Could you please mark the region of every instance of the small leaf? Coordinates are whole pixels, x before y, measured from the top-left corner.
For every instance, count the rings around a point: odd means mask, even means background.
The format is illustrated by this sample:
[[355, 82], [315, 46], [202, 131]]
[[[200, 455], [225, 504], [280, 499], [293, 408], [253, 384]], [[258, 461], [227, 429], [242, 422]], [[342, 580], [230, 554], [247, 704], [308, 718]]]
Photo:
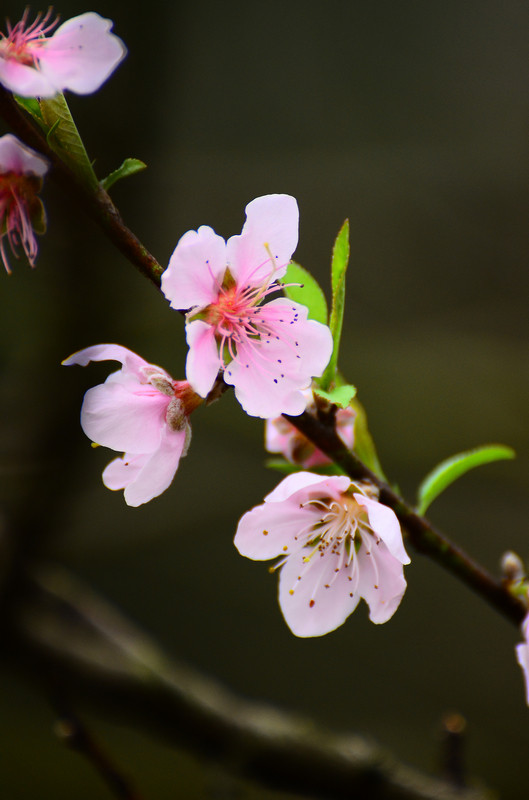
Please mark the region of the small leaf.
[[356, 413], [354, 431], [354, 442], [353, 451], [364, 464], [373, 472], [384, 481], [387, 480], [380, 463], [373, 439], [368, 428], [367, 415], [363, 406], [355, 396], [350, 404]]
[[349, 260], [350, 249], [349, 244], [349, 223], [347, 218], [338, 234], [334, 245], [331, 264], [332, 304], [329, 326], [333, 337], [333, 351], [328, 365], [322, 377], [318, 382], [322, 389], [328, 390], [335, 379], [343, 320], [345, 297], [345, 278]]
[[284, 291], [286, 296], [295, 302], [298, 302], [304, 305], [309, 309], [308, 318], [322, 323], [326, 325], [328, 316], [327, 305], [324, 293], [318, 283], [308, 271], [296, 262], [291, 262], [284, 277], [281, 281], [288, 284], [301, 284], [294, 286], [285, 286]]
[[40, 122], [42, 121], [42, 114], [40, 108], [39, 102], [36, 98], [24, 97], [18, 95], [14, 95], [14, 98], [18, 105], [19, 105], [32, 116]]
[[[304, 466], [291, 463], [282, 459], [272, 459], [274, 458], [265, 460], [265, 465], [267, 468], [275, 470], [283, 474], [291, 474], [307, 470]], [[344, 474], [342, 470], [334, 463], [318, 465], [317, 470], [318, 474], [329, 475], [335, 475]]]
[[346, 384], [345, 384], [327, 391], [318, 388], [314, 388], [314, 394], [341, 408], [347, 408], [356, 394], [356, 387]]
[[120, 167], [112, 172], [100, 182], [103, 189], [108, 192], [108, 191], [112, 185], [123, 178], [131, 176], [145, 169], [147, 166], [143, 161], [133, 158], [126, 158], [123, 162]]
[[457, 454], [443, 461], [432, 470], [421, 483], [418, 490], [418, 497], [417, 512], [422, 515], [434, 500], [452, 483], [471, 469], [478, 466], [500, 460], [515, 458], [515, 453], [512, 448], [502, 445], [485, 445], [474, 449]]

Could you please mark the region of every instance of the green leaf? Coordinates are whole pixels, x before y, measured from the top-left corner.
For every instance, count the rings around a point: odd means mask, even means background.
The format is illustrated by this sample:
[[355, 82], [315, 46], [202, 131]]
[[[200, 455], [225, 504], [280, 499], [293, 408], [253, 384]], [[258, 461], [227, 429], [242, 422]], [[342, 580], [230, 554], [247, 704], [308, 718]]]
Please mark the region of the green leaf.
[[14, 98], [18, 105], [20, 106], [38, 121], [41, 122], [42, 120], [42, 114], [40, 108], [39, 102], [36, 98], [22, 97], [23, 96], [14, 95]]
[[512, 448], [502, 445], [493, 444], [483, 446], [457, 454], [443, 461], [432, 470], [421, 483], [418, 490], [418, 497], [417, 512], [422, 515], [430, 505], [447, 487], [464, 474], [475, 467], [496, 461], [515, 458], [515, 453]]
[[284, 277], [280, 281], [289, 284], [301, 284], [298, 286], [285, 286], [284, 291], [286, 296], [295, 302], [298, 302], [304, 305], [309, 309], [308, 318], [318, 321], [326, 325], [328, 317], [327, 304], [324, 293], [318, 283], [309, 272], [296, 262], [291, 262]]
[[341, 408], [347, 408], [356, 394], [356, 387], [348, 384], [345, 384], [327, 391], [317, 388], [313, 390], [314, 394]]
[[120, 167], [112, 172], [100, 182], [102, 187], [106, 191], [108, 191], [112, 185], [123, 178], [131, 176], [145, 169], [147, 166], [143, 161], [133, 158], [126, 158], [123, 162]]
[[354, 397], [350, 404], [356, 413], [354, 431], [354, 444], [353, 451], [364, 464], [382, 480], [386, 481], [387, 479], [382, 469], [377, 453], [373, 439], [368, 428], [367, 415], [363, 406], [360, 402], [357, 397]]
[[100, 186], [66, 101], [63, 94], [59, 93], [52, 97], [40, 100], [39, 104], [42, 118], [39, 122], [47, 134], [48, 144], [74, 173], [79, 180], [93, 190], [97, 190]]
[[[266, 467], [277, 471], [283, 474], [291, 474], [306, 470], [306, 468], [301, 465], [294, 464], [282, 459], [274, 459], [273, 458], [265, 460], [265, 465]], [[331, 463], [329, 464], [318, 465], [317, 470], [318, 474], [329, 475], [345, 474], [343, 472], [336, 464]]]
[[338, 234], [334, 245], [331, 264], [332, 304], [329, 326], [333, 337], [333, 351], [328, 365], [322, 377], [318, 382], [322, 389], [328, 390], [335, 379], [343, 320], [345, 297], [345, 280], [349, 259], [350, 248], [349, 243], [349, 221], [346, 219]]

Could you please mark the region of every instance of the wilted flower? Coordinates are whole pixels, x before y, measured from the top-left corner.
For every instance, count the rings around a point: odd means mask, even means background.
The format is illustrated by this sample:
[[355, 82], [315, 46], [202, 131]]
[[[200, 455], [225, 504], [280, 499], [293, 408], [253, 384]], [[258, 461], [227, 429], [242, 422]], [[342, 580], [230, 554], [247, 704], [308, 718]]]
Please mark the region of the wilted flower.
[[37, 195], [42, 187], [42, 178], [48, 169], [48, 161], [21, 142], [10, 133], [0, 137], [0, 256], [8, 273], [11, 272], [5, 246], [7, 241], [14, 256], [18, 258], [17, 247], [22, 247], [30, 264], [34, 266], [38, 248], [35, 234], [44, 232], [46, 228], [46, 219], [43, 204]]
[[298, 472], [287, 477], [266, 497], [264, 503], [248, 512], [240, 520], [234, 542], [241, 554], [255, 560], [264, 560], [279, 557], [279, 602], [285, 620], [295, 635], [302, 637], [323, 635], [341, 625], [363, 597], [369, 606], [371, 622], [385, 623], [397, 609], [406, 588], [402, 565], [409, 563], [397, 517], [391, 509], [377, 501], [375, 487], [361, 483], [354, 483], [346, 476], [326, 477], [307, 472]]
[[78, 364], [84, 366], [91, 361], [115, 360], [122, 364], [121, 369], [109, 375], [104, 383], [86, 391], [81, 412], [81, 425], [86, 435], [96, 443], [125, 454], [108, 465], [103, 473], [103, 482], [110, 490], [124, 489], [125, 502], [131, 506], [138, 506], [161, 494], [170, 484], [178, 467], [180, 458], [186, 455], [191, 436], [191, 430], [188, 418], [191, 413], [202, 401], [185, 381], [175, 381], [160, 367], [150, 364], [127, 348], [112, 344], [103, 344], [81, 350], [63, 361], [64, 365]]
[[233, 386], [238, 400], [249, 415], [267, 418], [284, 413], [298, 415], [304, 410], [305, 400], [302, 393], [310, 384], [312, 376], [321, 375], [332, 353], [332, 336], [327, 327], [313, 320], [307, 320], [307, 308], [283, 297], [262, 305], [261, 301], [282, 288], [278, 280], [284, 275], [298, 240], [298, 210], [296, 200], [289, 195], [268, 195], [253, 200], [246, 208], [246, 221], [240, 235], [232, 236], [227, 242], [206, 226], [188, 232], [180, 239], [162, 276], [162, 290], [174, 309], [188, 310], [186, 330], [189, 347], [186, 370], [188, 379], [195, 390], [204, 398], [213, 386], [219, 369], [224, 369], [224, 381]]
[[[331, 463], [331, 460], [282, 415], [265, 421], [265, 447], [268, 452], [275, 453], [281, 453], [288, 462], [310, 469]], [[350, 407], [337, 409], [335, 417], [336, 432], [349, 449], [353, 448], [354, 440], [355, 411]], [[303, 394], [306, 400], [306, 410], [310, 413], [315, 412], [315, 404], [312, 390], [305, 390]]]
[[14, 25], [7, 23], [7, 34], [0, 33], [0, 81], [8, 90], [25, 97], [51, 97], [67, 88], [81, 95], [95, 92], [111, 74], [126, 54], [126, 49], [122, 41], [110, 31], [113, 23], [94, 12], [88, 12], [66, 21], [52, 35], [48, 36], [58, 23], [58, 18], [52, 19], [51, 8], [45, 15], [39, 14], [32, 23], [28, 23], [29, 9], [26, 9], [20, 21]]

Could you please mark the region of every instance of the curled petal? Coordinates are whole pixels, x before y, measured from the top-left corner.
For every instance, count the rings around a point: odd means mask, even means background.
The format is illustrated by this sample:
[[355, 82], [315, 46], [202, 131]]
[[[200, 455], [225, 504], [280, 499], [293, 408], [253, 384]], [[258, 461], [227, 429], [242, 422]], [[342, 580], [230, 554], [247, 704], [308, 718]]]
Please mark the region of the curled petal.
[[69, 357], [62, 361], [62, 365], [76, 365], [85, 366], [92, 362], [111, 360], [121, 363], [124, 369], [139, 376], [141, 368], [150, 365], [145, 360], [129, 349], [119, 345], [113, 344], [102, 344], [82, 349]]
[[39, 154], [28, 147], [15, 136], [8, 133], [0, 138], [0, 172], [12, 172], [18, 175], [30, 174], [39, 177], [43, 177], [48, 170], [49, 166], [48, 161]]
[[300, 471], [289, 475], [280, 482], [275, 489], [264, 498], [267, 503], [275, 503], [290, 499], [298, 505], [316, 497], [328, 496], [337, 498], [350, 487], [351, 481], [347, 476], [322, 476], [310, 472]]
[[388, 507], [359, 493], [355, 493], [354, 497], [357, 502], [366, 509], [368, 516], [370, 525], [374, 532], [380, 537], [387, 547], [389, 553], [402, 564], [406, 564], [410, 563], [410, 559], [404, 548], [400, 526], [397, 518], [394, 512]]
[[217, 298], [226, 268], [226, 242], [208, 226], [202, 226], [196, 231], [190, 230], [181, 237], [162, 276], [161, 288], [164, 295], [170, 302], [171, 307], [182, 310], [197, 307], [205, 307]]

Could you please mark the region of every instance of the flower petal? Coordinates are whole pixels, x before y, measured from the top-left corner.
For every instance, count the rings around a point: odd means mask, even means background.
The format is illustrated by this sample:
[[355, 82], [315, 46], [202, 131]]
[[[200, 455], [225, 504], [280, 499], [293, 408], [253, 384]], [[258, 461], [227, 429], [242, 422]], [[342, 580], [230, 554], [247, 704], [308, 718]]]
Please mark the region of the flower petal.
[[124, 497], [129, 506], [136, 507], [149, 501], [163, 492], [171, 483], [178, 467], [186, 441], [186, 431], [172, 431], [166, 426], [159, 447], [150, 457], [143, 455], [139, 457], [134, 457], [127, 463], [127, 455], [110, 463], [103, 474], [103, 481], [108, 488], [114, 489], [125, 488]]
[[38, 53], [40, 70], [47, 80], [56, 87], [56, 91], [68, 89], [80, 94], [86, 94], [94, 92], [104, 83], [126, 54], [126, 49], [120, 38], [110, 32], [113, 22], [93, 12], [88, 12], [67, 21], [59, 27], [51, 38], [47, 40]]
[[84, 366], [93, 361], [103, 361], [108, 360], [117, 361], [123, 365], [123, 369], [140, 377], [142, 367], [148, 366], [152, 366], [142, 358], [132, 351], [122, 346], [113, 344], [101, 344], [80, 350], [61, 362], [64, 365], [77, 365]]
[[392, 556], [403, 564], [410, 564], [410, 559], [404, 548], [401, 529], [397, 518], [394, 512], [388, 507], [359, 493], [354, 493], [354, 497], [357, 502], [366, 509], [368, 516], [370, 525], [374, 532], [380, 537], [387, 547]]
[[285, 194], [273, 194], [257, 198], [248, 204], [245, 209], [247, 218], [240, 235], [232, 236], [227, 243], [227, 250], [230, 270], [239, 284], [247, 283], [254, 286], [283, 276], [298, 242], [299, 211], [295, 198]]
[[310, 499], [328, 496], [338, 499], [349, 487], [352, 481], [346, 476], [324, 476], [309, 472], [301, 471], [287, 475], [265, 498], [266, 503], [275, 503], [290, 499], [298, 505]]
[[189, 309], [195, 307], [205, 307], [216, 300], [227, 265], [226, 256], [226, 244], [223, 238], [219, 236], [209, 226], [201, 226], [197, 231], [191, 230], [184, 234], [179, 241], [162, 276], [161, 283], [162, 292], [169, 301], [172, 308], [179, 309]]
[[403, 573], [402, 563], [390, 553], [383, 540], [378, 546], [373, 538], [368, 548], [364, 541], [358, 553], [358, 592], [367, 602], [370, 610], [369, 617], [372, 622], [376, 624], [384, 623], [393, 615], [400, 603], [407, 585]]
[[305, 537], [300, 537], [301, 533], [314, 523], [314, 512], [309, 509], [300, 509], [298, 504], [280, 503], [265, 503], [246, 513], [239, 522], [234, 543], [240, 554], [254, 560], [266, 560], [281, 555], [290, 555], [302, 546], [305, 542]]
[[354, 591], [353, 584], [348, 578], [347, 571], [343, 568], [336, 572], [339, 567], [339, 556], [328, 551], [321, 556], [316, 552], [308, 563], [303, 560], [310, 552], [308, 547], [300, 552], [292, 555], [281, 568], [279, 583], [279, 603], [286, 622], [294, 634], [300, 637], [322, 636], [340, 626], [356, 607], [360, 599], [360, 594]]
[[109, 381], [88, 390], [85, 395], [81, 411], [81, 425], [85, 433], [92, 441], [115, 450], [132, 453], [151, 453], [159, 447], [160, 439], [165, 422], [165, 415], [170, 398], [149, 385], [135, 384], [135, 390], [129, 385], [124, 385], [117, 381]]
[[42, 177], [47, 171], [49, 167], [47, 160], [21, 142], [17, 137], [11, 134], [6, 134], [0, 138], [0, 172], [13, 172], [19, 175], [30, 174]]
[[186, 336], [189, 348], [186, 364], [186, 376], [193, 389], [202, 397], [206, 397], [213, 386], [218, 372], [221, 367], [221, 362], [216, 341], [214, 328], [200, 319], [186, 324]]
[[0, 56], [0, 83], [10, 91], [25, 97], [40, 97], [44, 98], [54, 96], [58, 91], [54, 84], [40, 71], [31, 66], [21, 63], [10, 58], [4, 58]]

